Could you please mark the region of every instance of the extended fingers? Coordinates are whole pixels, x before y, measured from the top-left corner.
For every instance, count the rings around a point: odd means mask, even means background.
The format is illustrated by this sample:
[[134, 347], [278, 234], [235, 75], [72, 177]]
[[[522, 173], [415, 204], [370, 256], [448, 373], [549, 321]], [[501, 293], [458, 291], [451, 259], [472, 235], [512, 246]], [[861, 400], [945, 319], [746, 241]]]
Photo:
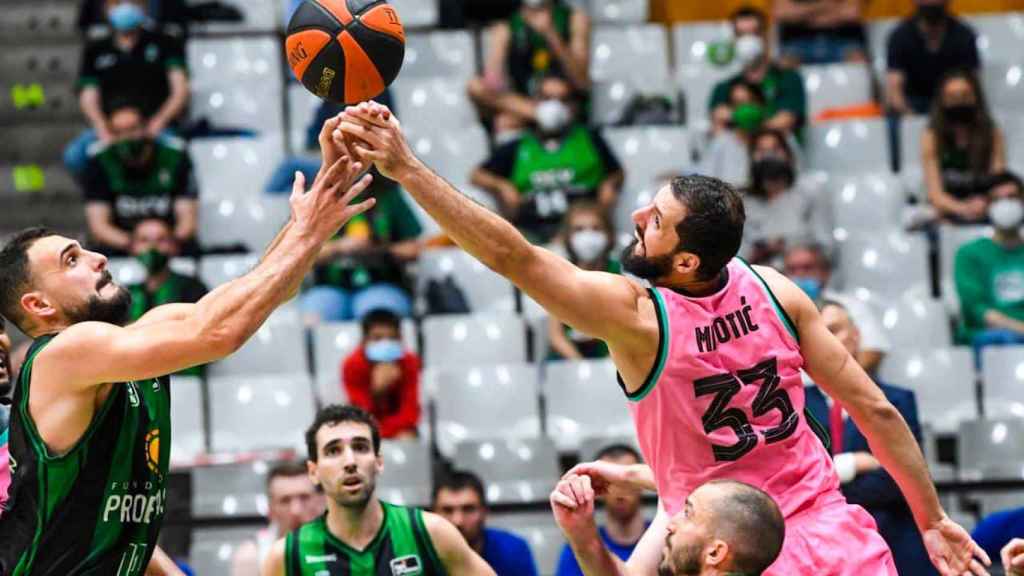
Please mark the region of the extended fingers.
[[382, 148], [384, 144], [383, 140], [377, 133], [378, 128], [375, 129], [369, 126], [350, 119], [346, 119], [340, 123], [339, 128], [342, 132], [363, 140], [375, 148]]
[[293, 183], [293, 187], [292, 194], [293, 199], [297, 196], [302, 195], [305, 191], [305, 178], [304, 174], [300, 171], [296, 171]]
[[973, 552], [973, 556], [977, 558], [981, 559], [985, 566], [991, 566], [992, 562], [990, 557], [984, 549], [977, 542], [972, 539], [971, 544]]
[[346, 205], [355, 200], [355, 198], [367, 190], [373, 181], [372, 175], [366, 174], [359, 180], [350, 186], [341, 198], [341, 202]]

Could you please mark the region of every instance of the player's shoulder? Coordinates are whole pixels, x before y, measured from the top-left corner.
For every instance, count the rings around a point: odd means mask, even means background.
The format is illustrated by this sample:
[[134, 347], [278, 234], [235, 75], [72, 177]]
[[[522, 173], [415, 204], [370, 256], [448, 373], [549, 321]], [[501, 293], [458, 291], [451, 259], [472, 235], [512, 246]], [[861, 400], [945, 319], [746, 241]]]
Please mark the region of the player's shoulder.
[[774, 268], [760, 265], [750, 265], [750, 269], [756, 274], [787, 313], [796, 319], [807, 307], [814, 308], [814, 304], [806, 294], [786, 276]]
[[87, 346], [93, 346], [100, 342], [104, 342], [116, 335], [117, 331], [124, 329], [115, 325], [102, 322], [91, 321], [77, 323], [55, 334], [45, 335], [38, 338], [37, 342], [43, 338], [47, 339], [38, 352], [39, 357], [57, 356], [72, 353]]

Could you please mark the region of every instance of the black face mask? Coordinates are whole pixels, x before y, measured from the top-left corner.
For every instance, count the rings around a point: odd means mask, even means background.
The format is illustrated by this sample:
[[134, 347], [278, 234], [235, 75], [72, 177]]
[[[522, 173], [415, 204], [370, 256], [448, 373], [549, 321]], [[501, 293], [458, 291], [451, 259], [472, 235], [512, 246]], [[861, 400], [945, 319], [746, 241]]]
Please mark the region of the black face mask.
[[787, 186], [793, 185], [795, 177], [794, 169], [786, 160], [774, 157], [769, 157], [754, 161], [752, 168], [752, 173], [753, 179], [756, 185], [760, 186], [766, 181], [786, 180]]
[[918, 16], [927, 23], [933, 25], [941, 23], [947, 16], [946, 6], [943, 3], [938, 5], [929, 5], [919, 6], [917, 9]]
[[944, 107], [944, 114], [946, 118], [950, 123], [959, 124], [969, 124], [975, 121], [977, 114], [977, 106], [970, 104], [958, 104]]

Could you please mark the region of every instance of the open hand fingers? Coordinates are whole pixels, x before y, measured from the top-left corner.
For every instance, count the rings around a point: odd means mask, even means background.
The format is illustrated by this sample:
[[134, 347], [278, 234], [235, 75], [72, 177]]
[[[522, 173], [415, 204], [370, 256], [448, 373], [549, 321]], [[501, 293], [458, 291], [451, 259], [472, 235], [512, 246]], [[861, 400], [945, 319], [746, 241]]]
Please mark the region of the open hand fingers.
[[341, 197], [340, 201], [343, 205], [347, 205], [354, 201], [358, 196], [367, 190], [373, 181], [372, 175], [367, 174], [350, 186], [348, 188]]
[[982, 564], [976, 559], [972, 559], [969, 566], [969, 571], [965, 573], [969, 576], [989, 576], [988, 572]]
[[571, 497], [562, 492], [560, 484], [550, 495], [550, 499], [553, 505], [557, 505], [571, 510], [577, 507], [575, 500]]
[[339, 129], [345, 133], [364, 141], [375, 149], [379, 149], [384, 148], [384, 141], [377, 132], [382, 128], [371, 127], [349, 119], [340, 122]]
[[390, 126], [391, 120], [391, 112], [386, 106], [373, 102], [364, 102], [358, 105], [346, 108], [345, 113], [362, 119], [367, 122], [383, 128]]
[[990, 557], [984, 549], [976, 542], [972, 538], [971, 543], [974, 557], [979, 558], [985, 566], [991, 566], [992, 562]]
[[291, 196], [291, 200], [293, 201], [303, 194], [305, 193], [305, 178], [304, 174], [300, 171], [295, 171], [295, 177], [293, 183], [293, 188]]

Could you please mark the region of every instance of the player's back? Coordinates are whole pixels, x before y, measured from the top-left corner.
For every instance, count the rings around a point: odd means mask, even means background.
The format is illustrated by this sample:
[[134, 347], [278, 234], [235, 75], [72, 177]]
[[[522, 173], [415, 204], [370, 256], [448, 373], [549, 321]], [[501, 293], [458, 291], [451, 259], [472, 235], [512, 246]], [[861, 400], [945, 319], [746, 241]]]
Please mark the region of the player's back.
[[764, 281], [743, 260], [735, 259], [729, 263], [727, 286], [707, 297], [693, 298], [665, 288], [651, 289], [662, 330], [657, 362], [643, 387], [629, 397], [642, 451], [656, 474], [659, 494], [670, 514], [681, 509], [689, 492], [705, 481], [720, 478], [743, 481], [762, 488], [775, 498], [787, 518], [816, 504], [842, 498], [829, 455], [804, 414], [804, 395], [800, 372], [803, 362], [795, 327]]

